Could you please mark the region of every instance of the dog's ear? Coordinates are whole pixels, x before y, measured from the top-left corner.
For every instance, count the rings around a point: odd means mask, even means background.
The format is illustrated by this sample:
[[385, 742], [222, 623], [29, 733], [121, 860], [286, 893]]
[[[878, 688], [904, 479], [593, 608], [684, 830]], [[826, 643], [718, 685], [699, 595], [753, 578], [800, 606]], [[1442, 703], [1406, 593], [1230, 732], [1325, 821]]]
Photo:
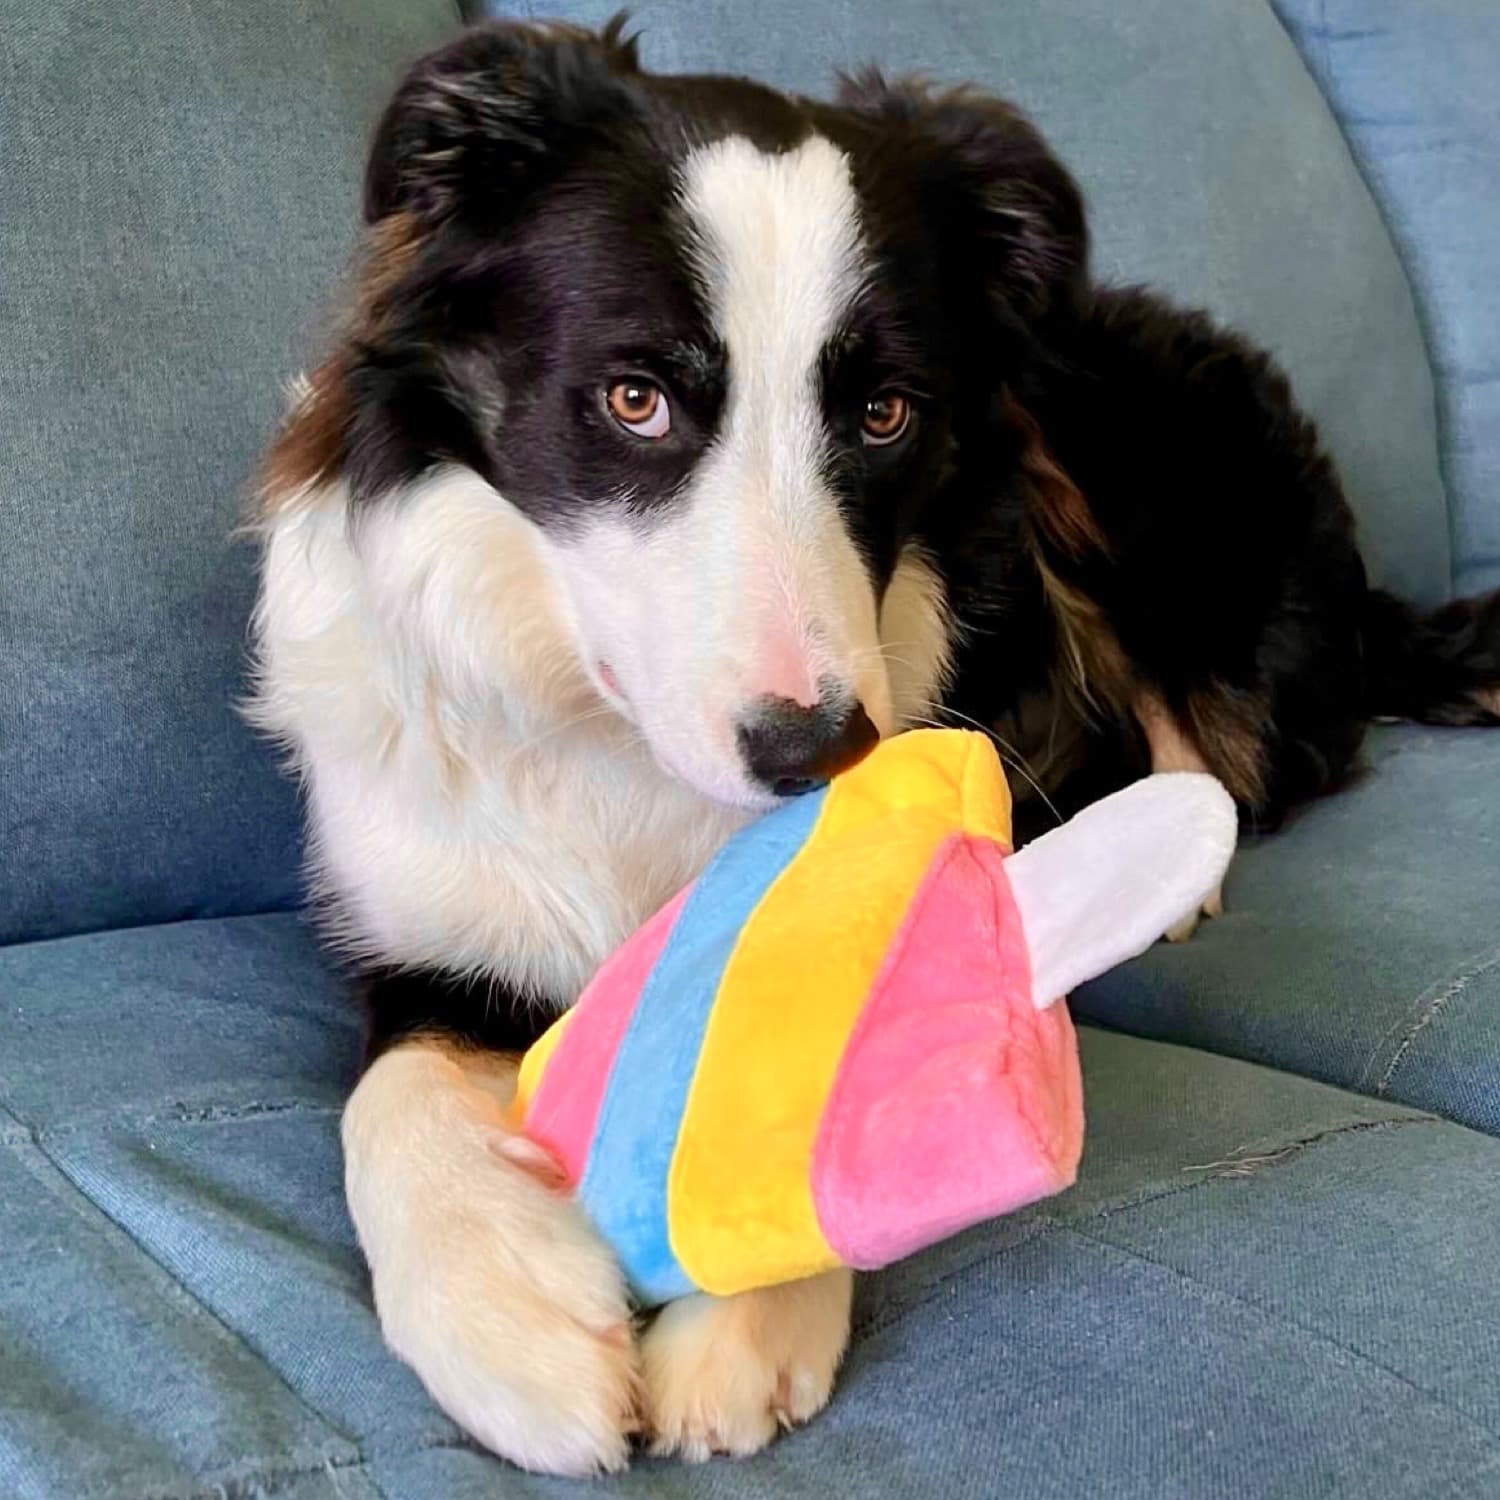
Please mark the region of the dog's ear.
[[936, 91], [921, 79], [889, 80], [876, 69], [839, 79], [838, 103], [898, 137], [916, 157], [926, 207], [975, 248], [983, 276], [1022, 315], [1038, 315], [1082, 286], [1087, 269], [1088, 241], [1083, 197], [1076, 183], [1027, 118], [1011, 105], [970, 88]]
[[635, 39], [626, 35], [623, 13], [598, 33], [560, 24], [494, 23], [475, 27], [412, 66], [376, 127], [364, 183], [364, 214], [371, 224], [398, 212], [429, 224], [450, 216], [460, 207], [482, 219], [497, 219], [589, 133], [630, 111], [629, 78], [639, 71]]

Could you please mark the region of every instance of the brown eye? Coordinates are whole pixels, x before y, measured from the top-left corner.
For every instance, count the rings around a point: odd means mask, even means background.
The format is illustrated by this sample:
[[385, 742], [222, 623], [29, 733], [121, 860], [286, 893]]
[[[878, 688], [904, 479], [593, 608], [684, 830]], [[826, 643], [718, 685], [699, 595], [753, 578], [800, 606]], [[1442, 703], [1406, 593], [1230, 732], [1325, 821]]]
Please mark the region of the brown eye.
[[620, 425], [634, 435], [649, 439], [661, 438], [671, 429], [670, 413], [666, 397], [659, 387], [646, 380], [622, 380], [608, 387], [605, 397], [608, 411]]
[[884, 393], [871, 398], [866, 404], [861, 435], [868, 446], [883, 446], [894, 442], [906, 433], [911, 417], [911, 406], [907, 397], [894, 393]]

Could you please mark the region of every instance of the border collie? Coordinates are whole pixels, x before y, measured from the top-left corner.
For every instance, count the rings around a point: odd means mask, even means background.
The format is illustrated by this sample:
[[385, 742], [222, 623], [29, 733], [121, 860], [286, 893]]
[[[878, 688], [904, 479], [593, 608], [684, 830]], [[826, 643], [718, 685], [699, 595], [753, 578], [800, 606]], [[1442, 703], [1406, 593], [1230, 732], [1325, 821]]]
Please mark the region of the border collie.
[[307, 791], [312, 865], [330, 939], [357, 970], [371, 1016], [370, 1059], [343, 1118], [348, 1195], [386, 1337], [455, 1420], [496, 1451], [535, 1469], [578, 1473], [624, 1465], [633, 1433], [688, 1457], [751, 1452], [825, 1405], [847, 1338], [851, 1279], [843, 1273], [728, 1299], [687, 1298], [638, 1329], [618, 1272], [537, 1150], [506, 1127], [514, 1049], [576, 996], [594, 968], [746, 819], [855, 762], [877, 738], [916, 722], [975, 720], [1014, 743], [1053, 804], [1072, 806], [1154, 766], [1209, 768], [1261, 825], [1348, 774], [1371, 714], [1460, 723], [1500, 722], [1500, 605], [1494, 597], [1421, 618], [1368, 585], [1334, 469], [1270, 360], [1203, 317], [1089, 280], [1084, 208], [1074, 182], [1022, 115], [998, 100], [860, 75], [823, 104], [730, 78], [649, 76], [618, 23], [597, 35], [562, 26], [481, 26], [415, 66], [377, 127], [366, 183], [367, 244], [347, 321], [326, 362], [301, 384], [263, 474], [255, 719], [287, 745]]

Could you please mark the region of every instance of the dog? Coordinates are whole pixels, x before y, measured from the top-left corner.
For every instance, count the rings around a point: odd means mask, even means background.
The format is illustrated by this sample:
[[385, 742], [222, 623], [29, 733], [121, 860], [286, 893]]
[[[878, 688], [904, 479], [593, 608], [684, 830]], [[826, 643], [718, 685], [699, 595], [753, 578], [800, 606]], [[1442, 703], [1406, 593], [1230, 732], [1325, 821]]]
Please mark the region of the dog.
[[386, 1339], [457, 1422], [494, 1451], [532, 1469], [578, 1474], [622, 1467], [635, 1437], [689, 1458], [752, 1452], [826, 1404], [848, 1336], [851, 1282], [844, 1272], [727, 1299], [688, 1297], [638, 1330], [618, 1269], [557, 1183], [555, 1164], [507, 1124], [516, 1050], [577, 996], [594, 968], [748, 819], [855, 763], [880, 737], [921, 722], [978, 722], [1005, 740], [1016, 771], [1063, 811], [1152, 768], [1210, 769], [1258, 826], [1349, 776], [1371, 715], [1490, 725], [1500, 717], [1500, 603], [1493, 597], [1422, 616], [1369, 587], [1334, 468], [1270, 359], [1206, 318], [1090, 280], [1085, 209], [1075, 182], [1020, 113], [996, 99], [860, 74], [822, 104], [732, 78], [650, 76], [618, 22], [596, 34], [565, 26], [487, 24], [417, 63], [374, 133], [363, 201], [369, 228], [348, 315], [329, 356], [297, 389], [257, 491], [263, 574], [255, 621], [255, 722], [285, 745], [306, 789], [312, 879], [330, 943], [353, 968], [370, 1016], [369, 1060], [342, 1119], [348, 1198]]

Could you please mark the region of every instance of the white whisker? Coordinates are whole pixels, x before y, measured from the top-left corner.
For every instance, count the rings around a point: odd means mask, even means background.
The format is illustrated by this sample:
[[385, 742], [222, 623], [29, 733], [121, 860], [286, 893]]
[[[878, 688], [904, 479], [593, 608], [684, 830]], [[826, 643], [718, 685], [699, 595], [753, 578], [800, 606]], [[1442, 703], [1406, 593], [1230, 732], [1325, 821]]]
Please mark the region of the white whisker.
[[[1020, 752], [995, 730], [954, 709], [944, 707], [936, 710], [951, 719], [957, 719], [986, 735], [995, 745], [1002, 763], [1019, 774], [1037, 794], [1059, 825], [1065, 821], [1059, 811], [1027, 764]], [[953, 727], [951, 723], [944, 723], [940, 719], [912, 716], [910, 722], [940, 729]]]

